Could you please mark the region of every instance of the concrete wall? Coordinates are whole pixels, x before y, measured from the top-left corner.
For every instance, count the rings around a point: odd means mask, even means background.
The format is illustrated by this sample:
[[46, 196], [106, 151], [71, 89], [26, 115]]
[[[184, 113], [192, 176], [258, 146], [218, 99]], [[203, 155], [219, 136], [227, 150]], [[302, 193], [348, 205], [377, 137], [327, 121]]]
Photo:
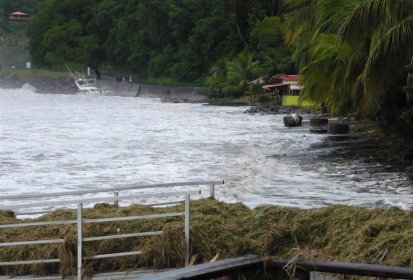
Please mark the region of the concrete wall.
[[160, 98], [162, 102], [188, 102], [192, 103], [203, 102], [207, 102], [207, 98], [199, 93], [205, 88], [197, 87], [181, 87], [163, 86], [147, 85], [136, 83], [132, 83], [128, 81], [119, 82], [115, 80], [101, 80], [97, 81], [97, 87], [105, 87], [110, 89], [115, 95], [128, 96], [140, 97], [153, 98]]
[[[130, 81], [119, 82], [109, 79], [96, 81], [96, 86], [100, 88], [104, 87], [110, 89], [114, 95], [136, 97], [160, 98], [162, 102], [183, 103], [204, 103], [208, 101], [206, 97], [199, 93], [205, 88], [197, 87], [183, 87], [161, 86], [147, 85], [128, 82]], [[59, 93], [76, 94], [78, 90], [72, 78], [68, 76], [67, 78], [52, 78], [35, 75], [25, 76], [12, 75], [7, 77], [0, 74], [0, 87], [7, 88], [20, 88], [23, 84], [27, 83], [36, 88], [39, 92], [48, 93]]]

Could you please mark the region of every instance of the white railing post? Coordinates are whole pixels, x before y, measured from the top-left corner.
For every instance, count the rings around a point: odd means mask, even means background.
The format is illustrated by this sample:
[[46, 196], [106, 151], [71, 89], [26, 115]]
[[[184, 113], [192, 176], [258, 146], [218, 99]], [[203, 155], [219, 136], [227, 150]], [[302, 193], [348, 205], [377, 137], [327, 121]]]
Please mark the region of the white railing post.
[[187, 268], [189, 265], [190, 249], [189, 245], [190, 247], [189, 239], [190, 241], [190, 194], [185, 194], [185, 238], [187, 250], [186, 248], [185, 265]]
[[79, 205], [78, 203], [77, 214], [77, 279], [80, 280], [82, 279], [82, 257], [83, 259], [82, 252], [82, 244], [83, 240], [82, 227], [83, 217], [82, 219], [83, 214], [82, 207], [82, 203], [80, 203]]
[[210, 186], [210, 198], [214, 198], [215, 196], [215, 185], [213, 184], [211, 185]]
[[[119, 207], [119, 201], [117, 200], [114, 201], [114, 206], [117, 207]], [[118, 197], [119, 196], [119, 192], [117, 191], [115, 191], [114, 194], [115, 197]]]

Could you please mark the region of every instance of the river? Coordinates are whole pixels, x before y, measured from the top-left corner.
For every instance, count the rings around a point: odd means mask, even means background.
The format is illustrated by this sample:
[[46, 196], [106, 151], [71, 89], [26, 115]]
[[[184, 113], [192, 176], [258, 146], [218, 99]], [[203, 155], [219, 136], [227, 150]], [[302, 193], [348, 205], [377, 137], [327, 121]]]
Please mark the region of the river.
[[334, 152], [334, 145], [317, 149], [317, 143], [325, 143], [327, 137], [308, 133], [308, 126], [297, 128], [284, 128], [281, 115], [244, 114], [245, 107], [227, 107], [207, 106], [202, 104], [162, 103], [157, 99], [110, 96], [48, 94], [37, 94], [29, 88], [14, 90], [0, 89], [0, 195], [31, 193], [43, 193], [108, 187], [135, 183], [140, 184], [206, 180], [225, 180], [225, 185], [217, 187], [216, 194], [219, 200], [230, 202], [242, 202], [250, 207], [265, 204], [311, 208], [334, 204], [343, 204], [365, 206], [394, 206], [412, 210], [413, 200], [413, 187], [407, 175], [401, 172], [390, 171], [378, 163], [364, 163], [357, 159], [347, 159], [325, 160], [325, 154]]

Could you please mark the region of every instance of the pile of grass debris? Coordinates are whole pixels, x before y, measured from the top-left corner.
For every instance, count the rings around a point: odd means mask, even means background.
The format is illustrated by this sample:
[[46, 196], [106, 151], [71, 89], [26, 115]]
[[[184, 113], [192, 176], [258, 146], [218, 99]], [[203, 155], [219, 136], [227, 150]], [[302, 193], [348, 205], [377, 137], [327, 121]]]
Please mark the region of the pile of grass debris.
[[[274, 256], [286, 258], [299, 254], [305, 258], [322, 259], [413, 267], [413, 211], [404, 211], [397, 208], [383, 209], [371, 209], [346, 206], [331, 206], [309, 210], [271, 206], [263, 206], [251, 209], [240, 203], [232, 204], [224, 203], [209, 199], [191, 202], [191, 255], [197, 255], [197, 262], [208, 261], [218, 254], [223, 258], [233, 257], [251, 253], [266, 256]], [[166, 268], [182, 267], [184, 263], [186, 249], [183, 231], [183, 217], [171, 217], [152, 220], [142, 220], [123, 222], [110, 222], [84, 225], [84, 237], [163, 230], [163, 236], [141, 237], [89, 242], [84, 245], [84, 256], [90, 256], [127, 251], [142, 251], [143, 255], [87, 261], [85, 265], [85, 274], [90, 275], [103, 271], [132, 269], [142, 267]], [[65, 244], [36, 245], [12, 247], [1, 247], [0, 261], [27, 260], [46, 258], [60, 258], [61, 264], [52, 264], [26, 265], [0, 268], [0, 274], [16, 275], [27, 274], [43, 275], [59, 273], [63, 276], [76, 275], [76, 225], [66, 225], [64, 226], [47, 226], [17, 229], [0, 229], [0, 242], [47, 239], [65, 239]], [[136, 205], [120, 209], [104, 203], [84, 212], [85, 218], [114, 217], [183, 211], [183, 205], [161, 208]], [[40, 221], [75, 219], [75, 211], [58, 211], [33, 220], [20, 220], [13, 217], [10, 213], [0, 212], [0, 224]]]

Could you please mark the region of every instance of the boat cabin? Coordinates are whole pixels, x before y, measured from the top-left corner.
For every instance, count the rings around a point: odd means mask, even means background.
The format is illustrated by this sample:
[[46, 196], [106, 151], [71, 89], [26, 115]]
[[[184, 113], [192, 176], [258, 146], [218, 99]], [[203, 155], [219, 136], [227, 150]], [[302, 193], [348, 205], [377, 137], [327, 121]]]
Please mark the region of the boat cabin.
[[23, 22], [28, 21], [28, 14], [27, 14], [23, 12], [18, 11], [10, 14], [9, 15], [9, 20], [16, 21], [18, 21]]

